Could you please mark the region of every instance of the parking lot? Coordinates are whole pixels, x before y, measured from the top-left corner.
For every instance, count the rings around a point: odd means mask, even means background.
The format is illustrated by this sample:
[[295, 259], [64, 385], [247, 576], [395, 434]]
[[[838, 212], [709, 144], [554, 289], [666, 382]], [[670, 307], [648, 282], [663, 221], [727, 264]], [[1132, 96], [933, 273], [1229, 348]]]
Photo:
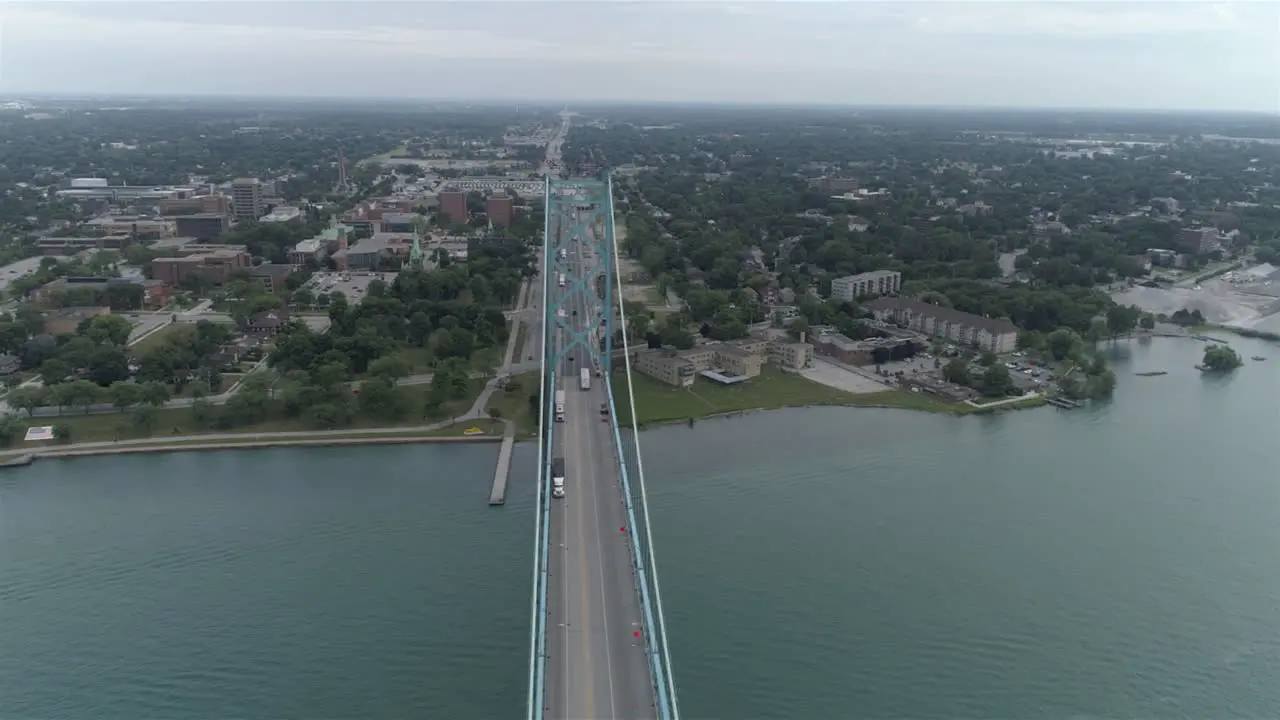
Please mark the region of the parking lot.
[[359, 302], [365, 297], [369, 284], [376, 279], [380, 279], [390, 285], [399, 273], [391, 272], [354, 272], [346, 273], [324, 272], [316, 272], [306, 286], [315, 294], [329, 294], [335, 292], [342, 292], [347, 299], [348, 303], [354, 304]]

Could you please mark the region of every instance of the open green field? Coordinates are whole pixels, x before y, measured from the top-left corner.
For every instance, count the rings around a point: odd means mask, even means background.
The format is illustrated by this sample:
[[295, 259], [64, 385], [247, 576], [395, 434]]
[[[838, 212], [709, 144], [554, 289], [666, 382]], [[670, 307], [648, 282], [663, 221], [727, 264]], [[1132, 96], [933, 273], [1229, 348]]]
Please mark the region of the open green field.
[[[154, 423], [150, 429], [138, 427], [130, 412], [93, 415], [77, 415], [72, 410], [59, 417], [23, 419], [24, 427], [66, 425], [70, 430], [69, 443], [93, 442], [148, 438], [163, 442], [167, 438], [207, 434], [258, 433], [314, 430], [318, 428], [304, 413], [301, 418], [286, 417], [277, 402], [272, 402], [265, 421], [220, 431], [197, 422], [190, 408], [156, 410]], [[472, 379], [466, 397], [446, 403], [430, 416], [425, 416], [424, 409], [429, 385], [403, 387], [400, 391], [409, 397], [410, 411], [399, 420], [357, 415], [350, 424], [339, 429], [356, 431], [360, 429], [426, 425], [456, 417], [468, 411], [483, 388], [484, 380]], [[50, 446], [49, 441], [25, 443], [20, 439], [8, 447], [15, 450]], [[485, 420], [470, 423], [483, 429], [496, 423]]]
[[509, 377], [507, 388], [495, 392], [490, 398], [487, 410], [493, 408], [499, 411], [500, 417], [515, 422], [517, 426], [517, 438], [535, 437], [538, 427], [538, 414], [531, 409], [529, 399], [539, 393], [540, 376], [537, 370]]
[[[841, 406], [884, 407], [937, 413], [974, 414], [1016, 409], [1044, 404], [1044, 398], [1032, 398], [1023, 403], [1012, 403], [997, 408], [983, 409], [964, 404], [950, 403], [931, 395], [895, 389], [863, 394], [853, 394], [831, 388], [798, 375], [782, 372], [771, 365], [765, 365], [759, 376], [739, 385], [725, 386], [700, 378], [688, 389], [673, 387], [638, 373], [633, 374], [637, 421], [640, 426], [683, 421], [737, 412], [821, 405]], [[630, 407], [624, 375], [619, 373], [614, 385], [615, 401], [620, 423], [631, 425]]]

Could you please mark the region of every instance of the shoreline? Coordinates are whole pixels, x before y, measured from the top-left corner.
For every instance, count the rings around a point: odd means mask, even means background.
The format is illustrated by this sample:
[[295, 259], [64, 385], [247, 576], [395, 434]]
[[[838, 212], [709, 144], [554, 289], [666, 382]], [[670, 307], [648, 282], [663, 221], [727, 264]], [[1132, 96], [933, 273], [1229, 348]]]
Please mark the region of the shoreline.
[[972, 416], [980, 416], [1038, 408], [1049, 403], [1043, 395], [1039, 397], [1026, 399], [1025, 404], [1016, 402], [990, 407], [973, 406], [930, 409], [881, 403], [812, 403], [808, 404], [750, 408], [712, 413], [706, 415], [654, 420], [637, 425], [637, 430], [645, 430], [707, 420], [722, 420], [751, 414], [798, 409], [825, 408], [843, 408], [889, 410], [959, 417]]
[[499, 443], [504, 440], [502, 435], [457, 436], [425, 435], [381, 435], [371, 434], [367, 436], [326, 438], [322, 437], [297, 437], [261, 438], [240, 440], [226, 439], [201, 442], [196, 438], [189, 442], [157, 442], [153, 444], [142, 443], [131, 445], [107, 445], [78, 448], [74, 445], [23, 450], [13, 450], [0, 454], [0, 467], [23, 467], [41, 459], [67, 459], [110, 455], [227, 450], [256, 450], [283, 447], [316, 447], [391, 444], [446, 443]]

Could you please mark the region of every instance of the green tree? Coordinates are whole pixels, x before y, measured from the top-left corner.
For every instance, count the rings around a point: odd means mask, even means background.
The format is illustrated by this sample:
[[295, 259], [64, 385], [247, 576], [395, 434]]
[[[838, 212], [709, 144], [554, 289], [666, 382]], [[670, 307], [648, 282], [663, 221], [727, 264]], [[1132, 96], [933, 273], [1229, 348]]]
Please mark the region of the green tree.
[[53, 387], [63, 382], [65, 378], [72, 374], [72, 368], [66, 362], [57, 358], [51, 358], [43, 363], [40, 367], [39, 371], [43, 385]]
[[409, 363], [397, 355], [388, 355], [374, 360], [369, 366], [369, 373], [375, 377], [387, 378], [394, 384], [403, 378], [408, 376], [411, 370]]
[[1083, 340], [1079, 335], [1069, 328], [1061, 328], [1050, 333], [1045, 339], [1046, 345], [1055, 361], [1062, 361], [1083, 348]]
[[997, 363], [987, 368], [983, 375], [982, 384], [982, 390], [984, 394], [991, 396], [1005, 395], [1014, 387], [1007, 367]]
[[385, 377], [379, 377], [361, 383], [358, 403], [360, 411], [370, 416], [389, 419], [397, 419], [403, 416], [408, 409], [404, 394], [398, 392], [390, 379]]
[[968, 370], [968, 363], [964, 360], [960, 358], [952, 358], [943, 369], [943, 377], [949, 382], [959, 385], [968, 386], [971, 381]]
[[1229, 346], [1221, 344], [1213, 343], [1206, 346], [1201, 366], [1211, 372], [1228, 372], [1243, 365], [1239, 355]]
[[6, 396], [5, 400], [9, 405], [26, 411], [29, 417], [33, 415], [35, 409], [45, 406], [50, 402], [50, 390], [41, 386], [29, 385], [14, 389]]
[[164, 406], [166, 402], [170, 399], [170, 393], [168, 387], [162, 383], [156, 382], [146, 382], [139, 385], [139, 402], [158, 408]]
[[118, 315], [100, 315], [88, 318], [82, 322], [77, 330], [77, 334], [84, 336], [96, 344], [110, 343], [122, 347], [126, 346], [133, 327], [126, 318]]
[[141, 402], [142, 393], [140, 387], [135, 383], [124, 381], [118, 381], [111, 384], [107, 393], [113, 406], [121, 412]]
[[1144, 313], [1140, 318], [1139, 323], [1142, 328], [1146, 330], [1150, 330], [1154, 329], [1156, 322], [1154, 316], [1148, 313]]
[[80, 407], [87, 414], [91, 406], [97, 403], [102, 399], [103, 391], [97, 384], [86, 380], [77, 380], [66, 385], [71, 405]]

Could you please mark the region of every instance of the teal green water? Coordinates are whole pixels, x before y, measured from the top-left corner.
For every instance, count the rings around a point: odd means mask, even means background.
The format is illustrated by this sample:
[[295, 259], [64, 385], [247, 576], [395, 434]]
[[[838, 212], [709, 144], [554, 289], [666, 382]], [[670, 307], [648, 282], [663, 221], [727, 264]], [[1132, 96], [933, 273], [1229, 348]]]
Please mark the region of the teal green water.
[[490, 446], [459, 445], [189, 453], [39, 463], [0, 482], [0, 718], [91, 718], [108, 719], [514, 717], [524, 712], [531, 561], [532, 495], [515, 487], [503, 511], [486, 505], [497, 450]]
[[[641, 438], [682, 714], [686, 718], [1274, 718], [1280, 705], [1280, 442], [1280, 348], [1234, 340], [1243, 355], [1277, 355], [1268, 363], [1248, 363], [1231, 378], [1205, 378], [1192, 369], [1202, 348], [1190, 341], [1155, 341], [1116, 348], [1119, 390], [1114, 403], [1068, 412], [1045, 409], [977, 419], [839, 408], [767, 413], [645, 432]], [[505, 509], [485, 506], [496, 450], [486, 446], [404, 446], [126, 457], [42, 463], [0, 479], [0, 718], [498, 718], [524, 713], [533, 498], [525, 475], [516, 477]], [[516, 467], [533, 465], [533, 448], [521, 447]], [[1141, 370], [1170, 370], [1164, 377], [1133, 377]]]

